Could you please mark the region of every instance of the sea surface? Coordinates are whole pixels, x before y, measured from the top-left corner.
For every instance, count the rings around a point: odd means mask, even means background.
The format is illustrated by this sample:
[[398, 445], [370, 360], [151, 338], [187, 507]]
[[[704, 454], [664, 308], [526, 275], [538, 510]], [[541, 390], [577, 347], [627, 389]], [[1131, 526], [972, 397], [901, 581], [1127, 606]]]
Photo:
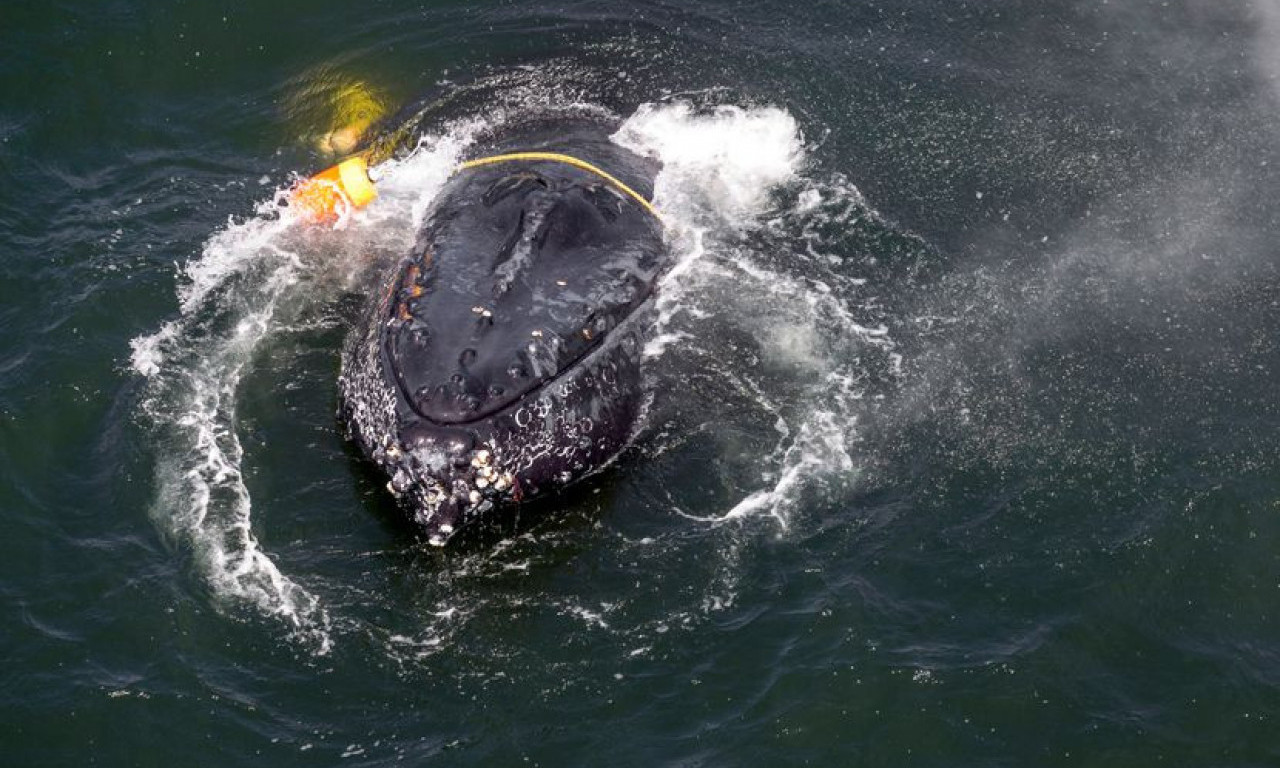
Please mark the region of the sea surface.
[[[0, 766], [1278, 766], [1280, 758], [1280, 7], [1276, 0], [909, 0], [782, 2], [35, 2], [16, 0], [0, 12]], [[640, 437], [611, 467], [550, 503], [455, 549], [432, 549], [408, 526], [334, 418], [340, 349], [374, 277], [403, 254], [434, 194], [478, 134], [569, 107], [615, 118], [615, 140], [662, 161], [655, 202], [668, 218], [677, 266], [666, 279], [645, 368], [651, 403]], [[280, 200], [291, 183], [334, 162], [334, 129], [417, 112], [427, 116], [407, 151], [377, 168], [380, 199], [329, 229], [304, 226]]]

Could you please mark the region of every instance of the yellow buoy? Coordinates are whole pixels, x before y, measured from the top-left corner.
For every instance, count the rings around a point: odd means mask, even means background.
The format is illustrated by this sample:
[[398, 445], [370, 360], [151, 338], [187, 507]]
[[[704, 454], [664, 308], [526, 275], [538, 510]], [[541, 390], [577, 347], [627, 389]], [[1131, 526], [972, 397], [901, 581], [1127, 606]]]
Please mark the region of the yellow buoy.
[[333, 128], [321, 138], [321, 149], [336, 155], [344, 155], [353, 152], [370, 127], [387, 113], [387, 101], [363, 82], [355, 81], [340, 88], [331, 96], [332, 122]]
[[376, 190], [368, 175], [368, 166], [365, 157], [357, 155], [300, 182], [289, 194], [289, 202], [301, 218], [312, 223], [329, 224], [336, 222], [344, 210], [357, 209], [367, 205], [378, 196]]

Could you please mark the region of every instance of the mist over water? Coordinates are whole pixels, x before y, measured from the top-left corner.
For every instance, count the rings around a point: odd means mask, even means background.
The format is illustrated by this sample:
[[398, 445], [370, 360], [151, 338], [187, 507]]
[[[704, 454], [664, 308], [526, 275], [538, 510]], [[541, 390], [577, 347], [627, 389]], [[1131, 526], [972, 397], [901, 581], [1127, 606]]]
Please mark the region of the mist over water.
[[[8, 523], [0, 591], [11, 612], [2, 750], [16, 764], [450, 764], [949, 765], [1273, 764], [1276, 760], [1280, 412], [1277, 408], [1280, 15], [1273, 2], [1086, 2], [989, 6], [915, 0], [877, 5], [422, 5], [370, 8], [65, 7], [14, 11], [0, 107], [0, 295], [7, 340], [0, 347], [0, 506]], [[663, 283], [645, 364], [648, 411], [636, 443], [603, 472], [454, 551], [423, 546], [334, 419], [339, 348], [378, 275], [404, 255], [439, 189], [472, 146], [522, 120], [566, 109], [616, 117], [615, 141], [663, 162], [654, 192], [677, 263]], [[416, 148], [376, 168], [379, 200], [324, 231], [300, 225], [282, 200], [292, 181], [332, 162], [339, 120], [397, 108], [422, 118]]]

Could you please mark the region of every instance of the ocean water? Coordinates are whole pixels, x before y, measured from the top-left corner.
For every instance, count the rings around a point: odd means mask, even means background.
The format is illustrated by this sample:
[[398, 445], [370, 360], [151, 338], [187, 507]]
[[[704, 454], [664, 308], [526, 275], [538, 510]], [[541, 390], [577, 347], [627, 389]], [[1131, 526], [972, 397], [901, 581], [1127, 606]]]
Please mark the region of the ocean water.
[[[1267, 766], [1280, 764], [1280, 347], [1280, 7], [1273, 0], [1193, 1], [771, 3], [317, 3], [14, 3], [0, 14], [0, 464], [1, 766], [450, 765]], [[334, 419], [339, 349], [374, 275], [403, 253], [437, 190], [478, 133], [568, 107], [616, 117], [615, 141], [662, 160], [654, 201], [669, 219], [677, 265], [665, 280], [645, 368], [651, 404], [637, 442], [603, 473], [472, 543], [441, 552], [415, 537]], [[334, 127], [421, 108], [427, 116], [411, 151], [377, 168], [380, 199], [326, 231], [297, 223], [279, 200], [294, 180], [333, 162]]]

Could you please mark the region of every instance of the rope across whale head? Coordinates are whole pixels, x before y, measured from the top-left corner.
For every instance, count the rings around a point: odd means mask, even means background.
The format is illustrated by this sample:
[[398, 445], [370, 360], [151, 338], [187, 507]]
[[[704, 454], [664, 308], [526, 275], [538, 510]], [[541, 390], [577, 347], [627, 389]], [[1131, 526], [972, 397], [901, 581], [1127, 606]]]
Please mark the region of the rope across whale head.
[[[342, 210], [363, 208], [377, 197], [376, 189], [368, 174], [368, 159], [363, 155], [356, 155], [299, 183], [290, 193], [288, 199], [306, 221], [319, 224], [331, 224], [337, 221]], [[501, 154], [465, 161], [456, 167], [455, 173], [495, 164], [513, 162], [553, 162], [565, 164], [597, 175], [613, 186], [663, 223], [663, 218], [652, 202], [610, 173], [584, 160], [562, 153], [531, 151]]]

